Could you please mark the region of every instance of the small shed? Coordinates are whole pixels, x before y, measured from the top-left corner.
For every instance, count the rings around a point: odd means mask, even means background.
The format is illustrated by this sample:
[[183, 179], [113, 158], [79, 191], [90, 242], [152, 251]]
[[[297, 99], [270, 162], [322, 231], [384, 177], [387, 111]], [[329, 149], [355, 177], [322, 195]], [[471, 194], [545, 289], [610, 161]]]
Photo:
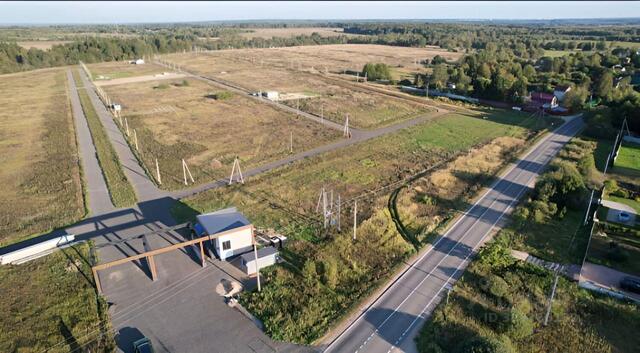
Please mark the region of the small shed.
[[114, 103], [113, 105], [112, 103], [112, 109], [115, 111], [121, 111], [121, 109], [122, 109], [120, 104], [118, 104]]
[[[279, 259], [278, 250], [271, 246], [257, 250], [257, 257], [258, 269], [260, 269], [273, 265], [277, 263]], [[256, 257], [254, 252], [249, 252], [240, 256], [240, 268], [248, 275], [252, 275], [256, 274]]]
[[196, 222], [193, 227], [193, 230], [199, 238], [208, 235], [212, 236], [224, 232], [226, 233], [212, 240], [212, 245], [219, 258], [223, 261], [232, 256], [243, 254], [253, 249], [253, 225], [234, 207], [196, 216]]
[[132, 62], [132, 63], [136, 65], [140, 65], [145, 64], [145, 61], [142, 59], [136, 59], [136, 60]]

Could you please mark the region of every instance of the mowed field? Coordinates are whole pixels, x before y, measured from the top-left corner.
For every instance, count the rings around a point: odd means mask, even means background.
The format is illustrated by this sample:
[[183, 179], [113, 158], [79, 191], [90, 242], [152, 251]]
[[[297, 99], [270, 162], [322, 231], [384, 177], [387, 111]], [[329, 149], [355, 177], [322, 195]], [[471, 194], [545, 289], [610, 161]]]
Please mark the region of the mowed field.
[[618, 155], [614, 163], [613, 171], [617, 173], [625, 175], [631, 177], [640, 177], [640, 145], [627, 142], [623, 142], [623, 143], [619, 150]]
[[333, 37], [342, 35], [351, 36], [360, 36], [357, 34], [344, 33], [343, 28], [315, 27], [302, 27], [298, 28], [251, 28], [245, 29], [249, 32], [240, 33], [243, 38], [262, 38], [269, 39], [273, 37], [287, 38], [304, 35], [309, 36], [316, 33], [323, 37]]
[[148, 75], [158, 74], [171, 71], [171, 70], [150, 62], [140, 65], [131, 64], [129, 61], [114, 61], [110, 62], [107, 62], [95, 64], [87, 64], [92, 76], [92, 79], [98, 81], [105, 80], [126, 78], [130, 77]]
[[368, 90], [342, 78], [350, 78], [354, 76], [338, 74], [346, 70], [360, 70], [365, 63], [385, 61], [393, 65], [403, 61], [408, 65], [418, 59], [445, 52], [426, 49], [404, 48], [393, 48], [394, 51], [402, 53], [394, 56], [389, 47], [370, 45], [330, 45], [326, 46], [267, 49], [225, 50], [196, 55], [190, 53], [170, 55], [166, 59], [184, 67], [189, 71], [229, 82], [251, 91], [277, 91], [281, 94], [295, 94], [307, 96], [307, 98], [296, 100], [286, 100], [284, 103], [310, 113], [321, 115], [328, 119], [343, 124], [348, 113], [351, 125], [360, 128], [374, 128], [391, 124], [435, 111], [431, 106], [397, 98]]
[[5, 244], [76, 221], [84, 215], [84, 208], [74, 128], [68, 95], [66, 72], [62, 69], [48, 69], [0, 76], [0, 104], [3, 108], [0, 114], [0, 179], [2, 197], [0, 197], [0, 244]]
[[306, 119], [238, 94], [223, 95], [229, 92], [196, 79], [152, 81], [104, 87], [113, 101], [123, 105], [123, 114], [133, 134], [135, 128], [140, 150], [139, 155], [147, 168], [155, 177], [155, 159], [157, 158], [161, 171], [162, 187], [172, 189], [184, 187], [181, 159], [185, 158], [197, 184], [229, 176], [235, 157], [239, 157], [243, 170], [285, 157], [290, 154], [291, 137], [293, 136], [293, 149], [295, 153], [325, 144], [340, 137], [338, 132]]

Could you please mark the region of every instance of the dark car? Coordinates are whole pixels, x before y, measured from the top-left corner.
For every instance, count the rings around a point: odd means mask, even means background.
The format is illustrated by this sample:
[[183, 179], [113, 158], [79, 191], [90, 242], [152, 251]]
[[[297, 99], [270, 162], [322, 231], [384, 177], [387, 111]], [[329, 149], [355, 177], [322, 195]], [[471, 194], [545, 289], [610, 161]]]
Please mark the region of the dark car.
[[631, 277], [625, 277], [621, 280], [620, 285], [620, 287], [624, 290], [631, 292], [638, 293], [640, 293], [640, 279], [635, 278]]
[[144, 338], [139, 339], [134, 342], [133, 343], [134, 352], [137, 353], [154, 353], [154, 350], [152, 346], [151, 342], [148, 338], [144, 337]]

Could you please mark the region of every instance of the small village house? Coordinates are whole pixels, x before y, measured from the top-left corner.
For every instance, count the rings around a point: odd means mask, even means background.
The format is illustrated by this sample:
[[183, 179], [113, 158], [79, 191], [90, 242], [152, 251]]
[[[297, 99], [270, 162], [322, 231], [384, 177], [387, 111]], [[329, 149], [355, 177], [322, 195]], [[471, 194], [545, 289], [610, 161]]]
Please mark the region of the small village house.
[[212, 240], [211, 245], [217, 256], [223, 261], [232, 256], [239, 255], [253, 250], [253, 225], [234, 207], [199, 215], [196, 217], [196, 221], [193, 227], [196, 236], [201, 237], [209, 235], [213, 236], [219, 233], [225, 232], [225, 234]]
[[556, 97], [558, 102], [560, 102], [564, 101], [564, 98], [566, 94], [567, 93], [571, 90], [571, 86], [567, 85], [559, 85], [555, 87], [553, 95]]
[[137, 59], [130, 62], [131, 63], [136, 65], [140, 65], [145, 64], [145, 61], [143, 59]]
[[528, 107], [536, 109], [552, 109], [558, 107], [558, 101], [557, 97], [553, 94], [541, 92], [532, 92], [529, 98]]

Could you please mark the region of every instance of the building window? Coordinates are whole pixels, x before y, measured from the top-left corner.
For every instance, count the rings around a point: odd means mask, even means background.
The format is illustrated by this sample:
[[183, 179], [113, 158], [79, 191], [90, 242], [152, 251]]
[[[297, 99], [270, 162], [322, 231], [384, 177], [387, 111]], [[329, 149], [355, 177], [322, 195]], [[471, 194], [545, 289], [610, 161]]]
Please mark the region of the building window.
[[224, 241], [222, 244], [223, 250], [229, 250], [231, 248], [230, 241]]

